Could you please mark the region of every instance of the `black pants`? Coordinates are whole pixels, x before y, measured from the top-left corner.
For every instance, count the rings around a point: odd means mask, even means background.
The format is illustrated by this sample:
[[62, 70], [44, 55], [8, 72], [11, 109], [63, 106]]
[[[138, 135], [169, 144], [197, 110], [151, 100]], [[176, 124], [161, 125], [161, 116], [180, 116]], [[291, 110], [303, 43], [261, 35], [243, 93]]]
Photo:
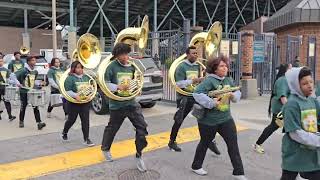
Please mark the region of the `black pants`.
[[[21, 103], [20, 112], [19, 116], [20, 122], [23, 122], [24, 120], [26, 108], [28, 104], [28, 102], [27, 93], [20, 93], [20, 97]], [[41, 122], [40, 113], [38, 106], [34, 106], [36, 107], [33, 107], [34, 115], [37, 123]]]
[[[67, 113], [68, 111], [67, 106], [68, 108], [67, 101], [65, 100], [63, 100], [63, 108], [65, 115], [69, 114]], [[50, 112], [48, 113], [52, 112], [52, 111], [54, 107], [51, 106], [51, 101], [49, 101], [49, 106], [48, 104], [47, 112]], [[52, 89], [51, 94], [60, 94], [60, 92], [55, 90], [53, 90]]]
[[266, 140], [266, 139], [272, 135], [279, 127], [275, 122], [277, 114], [273, 114], [272, 116], [272, 120], [270, 124], [265, 128], [260, 136], [257, 141], [256, 144], [259, 145], [263, 144]]
[[7, 113], [9, 117], [9, 119], [12, 115], [12, 111], [11, 104], [10, 102], [5, 100], [4, 98], [5, 90], [4, 89], [0, 89], [0, 103], [2, 99], [4, 102], [5, 107], [7, 111]]
[[244, 171], [238, 145], [236, 127], [233, 119], [228, 121], [214, 126], [210, 126], [198, 123], [200, 135], [200, 141], [197, 147], [196, 151], [192, 165], [192, 169], [198, 169], [202, 168], [202, 165], [209, 145], [215, 136], [217, 132], [221, 135], [225, 142], [226, 142], [229, 156], [234, 170], [233, 171], [233, 175], [244, 175]]
[[174, 118], [174, 124], [173, 124], [170, 136], [170, 141], [175, 141], [178, 134], [178, 132], [183, 122], [186, 117], [190, 112], [191, 111], [193, 106], [195, 102], [195, 101], [193, 97], [187, 97], [185, 96], [178, 100], [177, 99], [177, 103], [178, 111], [175, 113]]
[[109, 151], [113, 142], [115, 136], [124, 121], [124, 120], [127, 116], [135, 128], [136, 130], [135, 144], [136, 146], [137, 155], [139, 158], [142, 154], [142, 151], [147, 145], [146, 135], [148, 135], [147, 128], [147, 124], [144, 119], [144, 117], [142, 114], [142, 110], [139, 104], [136, 104], [136, 106], [124, 107], [123, 109], [117, 110], [110, 110], [110, 117], [108, 125], [106, 126], [104, 131], [102, 143], [101, 150], [105, 151]]
[[320, 170], [311, 172], [295, 172], [284, 170], [282, 170], [282, 175], [280, 180], [295, 180], [298, 174], [305, 179], [314, 180], [319, 180], [320, 178]]
[[70, 128], [72, 127], [76, 120], [79, 114], [80, 117], [83, 136], [84, 140], [87, 140], [89, 137], [89, 129], [90, 125], [89, 122], [89, 118], [90, 102], [88, 103], [83, 104], [79, 104], [68, 102], [68, 109], [70, 109], [69, 113], [68, 114], [68, 118], [66, 122], [65, 123], [63, 131], [64, 134], [67, 134]]

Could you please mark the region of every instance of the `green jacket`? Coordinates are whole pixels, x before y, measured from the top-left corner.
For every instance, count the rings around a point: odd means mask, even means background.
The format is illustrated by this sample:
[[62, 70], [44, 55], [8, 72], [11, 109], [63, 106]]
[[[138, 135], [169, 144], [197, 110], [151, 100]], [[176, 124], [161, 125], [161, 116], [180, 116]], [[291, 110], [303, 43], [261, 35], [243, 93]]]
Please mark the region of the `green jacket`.
[[[135, 68], [131, 65], [122, 65], [119, 61], [115, 59], [108, 67], [105, 73], [105, 79], [108, 86], [114, 94], [125, 97], [126, 96], [130, 95], [127, 91], [121, 92], [117, 90], [117, 86], [121, 84], [127, 84], [134, 78]], [[135, 98], [125, 101], [119, 101], [111, 99], [109, 99], [109, 109], [112, 110], [118, 110], [125, 107], [130, 106], [134, 106], [136, 105], [135, 100]]]
[[[175, 79], [177, 86], [184, 90], [185, 91], [193, 93], [195, 89], [195, 85], [192, 84], [192, 80], [195, 78], [199, 78], [200, 76], [200, 67], [198, 63], [191, 63], [190, 61], [186, 60], [185, 60], [181, 63], [180, 63], [175, 72]], [[176, 93], [180, 96], [184, 96], [182, 94]]]
[[[70, 96], [74, 98], [76, 95], [80, 95], [78, 93], [87, 85], [88, 85], [90, 78], [86, 75], [79, 75], [81, 76], [74, 74], [70, 74], [66, 79], [64, 84], [65, 88], [65, 89]], [[81, 99], [85, 99], [87, 97], [83, 96], [80, 96]]]
[[24, 63], [20, 60], [19, 61], [15, 60], [12, 60], [8, 65], [8, 69], [12, 72], [14, 73], [23, 68], [24, 67]]
[[[10, 72], [7, 68], [3, 67], [0, 67], [0, 83], [8, 83], [7, 81], [10, 76]], [[4, 85], [0, 85], [0, 89], [4, 89], [5, 87]]]
[[[206, 112], [204, 117], [200, 119], [198, 119], [198, 122], [204, 124], [211, 126], [215, 126], [215, 125], [223, 123], [233, 119], [231, 115], [230, 108], [230, 97], [225, 95], [221, 96], [221, 104], [218, 106], [216, 106], [215, 101], [207, 96], [207, 95], [209, 91], [220, 90], [224, 88], [227, 88], [234, 87], [234, 85], [233, 81], [231, 77], [220, 78], [215, 75], [208, 75], [203, 82], [199, 84], [196, 88], [194, 93], [193, 96], [195, 98], [196, 102], [206, 107]], [[241, 95], [240, 91], [238, 91], [234, 93], [234, 99], [231, 100], [235, 101], [235, 102], [239, 100]]]
[[[29, 66], [27, 66], [15, 72], [17, 80], [18, 80], [21, 85], [27, 88], [31, 88], [32, 89], [36, 88], [36, 84], [35, 83], [38, 75], [38, 71], [36, 70], [31, 70]], [[28, 91], [27, 89], [21, 88], [20, 89], [20, 93], [27, 93]]]

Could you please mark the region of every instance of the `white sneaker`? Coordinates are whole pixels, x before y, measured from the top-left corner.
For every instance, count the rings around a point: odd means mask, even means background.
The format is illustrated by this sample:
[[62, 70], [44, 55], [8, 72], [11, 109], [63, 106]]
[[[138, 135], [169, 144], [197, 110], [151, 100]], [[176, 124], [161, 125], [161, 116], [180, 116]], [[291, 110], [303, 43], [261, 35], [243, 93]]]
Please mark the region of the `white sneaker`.
[[253, 147], [254, 151], [260, 154], [264, 154], [265, 152], [262, 146], [257, 144], [254, 144]]
[[232, 176], [234, 180], [249, 180], [243, 175], [234, 175]]
[[112, 162], [113, 160], [112, 156], [110, 152], [111, 151], [102, 151], [103, 154], [107, 162]]
[[137, 167], [140, 172], [146, 172], [147, 170], [146, 166], [145, 166], [144, 162], [141, 157], [140, 158], [136, 158], [136, 163]]
[[47, 112], [47, 118], [51, 118], [51, 112]]
[[203, 176], [208, 174], [207, 171], [206, 171], [202, 168], [196, 170], [192, 169], [193, 172], [199, 175]]

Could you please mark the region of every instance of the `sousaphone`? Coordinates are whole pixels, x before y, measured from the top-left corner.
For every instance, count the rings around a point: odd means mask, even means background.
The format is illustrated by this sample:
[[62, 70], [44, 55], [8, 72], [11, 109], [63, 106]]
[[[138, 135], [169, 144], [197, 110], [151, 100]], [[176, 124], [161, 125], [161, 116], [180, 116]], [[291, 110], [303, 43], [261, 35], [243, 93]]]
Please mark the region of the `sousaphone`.
[[[189, 46], [195, 46], [198, 50], [198, 47], [203, 46], [204, 46], [206, 59], [216, 56], [217, 52], [222, 36], [222, 27], [221, 23], [217, 21], [213, 23], [208, 32], [201, 32], [195, 35], [191, 40], [189, 44]], [[171, 65], [169, 71], [169, 78], [170, 80], [177, 92], [183, 95], [188, 96], [192, 96], [192, 93], [184, 90], [180, 88], [176, 85], [175, 77], [175, 73], [178, 66], [186, 59], [187, 56], [188, 55], [184, 54], [182, 55], [176, 59], [174, 61]], [[204, 75], [205, 65], [199, 60], [201, 59], [197, 59], [196, 63], [200, 65], [202, 72], [200, 72], [201, 77], [205, 76]]]
[[82, 104], [83, 103], [88, 103], [94, 98], [97, 91], [97, 84], [94, 78], [95, 78], [95, 74], [91, 71], [96, 68], [100, 62], [101, 56], [101, 47], [98, 39], [93, 35], [89, 33], [86, 33], [80, 37], [77, 43], [77, 48], [73, 53], [72, 57], [73, 61], [79, 61], [84, 67], [84, 75], [87, 75], [90, 79], [89, 83], [82, 89], [77, 93], [80, 95], [81, 101], [77, 101], [66, 92], [65, 87], [65, 81], [70, 71], [70, 68], [65, 71], [60, 78], [59, 83], [59, 88], [61, 93], [69, 102]]
[[[141, 93], [144, 81], [143, 77], [143, 73], [135, 63], [131, 58], [130, 63], [135, 69], [134, 79], [130, 81], [129, 94], [128, 96], [120, 96], [112, 92], [108, 87], [105, 78], [105, 74], [108, 67], [112, 62], [113, 56], [114, 55], [110, 55], [104, 59], [98, 67], [97, 80], [100, 88], [108, 98], [119, 101], [124, 101], [132, 99]], [[140, 28], [134, 28], [130, 27], [122, 30], [118, 35], [116, 39], [115, 44], [119, 42], [128, 44], [132, 47], [137, 44], [140, 55], [142, 54], [147, 44], [148, 37], [149, 31], [149, 21], [148, 16], [144, 16], [142, 23]]]
[[23, 45], [20, 49], [20, 51], [21, 55], [25, 55], [29, 54], [30, 50], [28, 47], [24, 46]]

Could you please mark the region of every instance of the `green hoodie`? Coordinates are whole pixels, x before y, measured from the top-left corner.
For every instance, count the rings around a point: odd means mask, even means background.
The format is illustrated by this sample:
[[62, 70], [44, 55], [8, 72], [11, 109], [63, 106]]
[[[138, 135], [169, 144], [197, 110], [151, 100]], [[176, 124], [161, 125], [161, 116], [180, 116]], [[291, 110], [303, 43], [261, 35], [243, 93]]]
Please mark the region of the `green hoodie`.
[[306, 143], [299, 142], [299, 140], [295, 140], [293, 134], [302, 133], [302, 135], [307, 134], [309, 135], [303, 139], [306, 141], [311, 138], [316, 138], [318, 142], [320, 138], [313, 133], [319, 132], [318, 126], [320, 122], [319, 120], [318, 122], [320, 110], [319, 105], [315, 98], [311, 96], [307, 97], [301, 91], [299, 82], [298, 78], [301, 68], [293, 68], [286, 73], [286, 79], [287, 79], [291, 94], [289, 98], [287, 103], [283, 106], [284, 124], [285, 134], [282, 140], [282, 168], [289, 171], [300, 172], [305, 172], [316, 171], [320, 170], [320, 156], [319, 149], [313, 146], [305, 145]]

